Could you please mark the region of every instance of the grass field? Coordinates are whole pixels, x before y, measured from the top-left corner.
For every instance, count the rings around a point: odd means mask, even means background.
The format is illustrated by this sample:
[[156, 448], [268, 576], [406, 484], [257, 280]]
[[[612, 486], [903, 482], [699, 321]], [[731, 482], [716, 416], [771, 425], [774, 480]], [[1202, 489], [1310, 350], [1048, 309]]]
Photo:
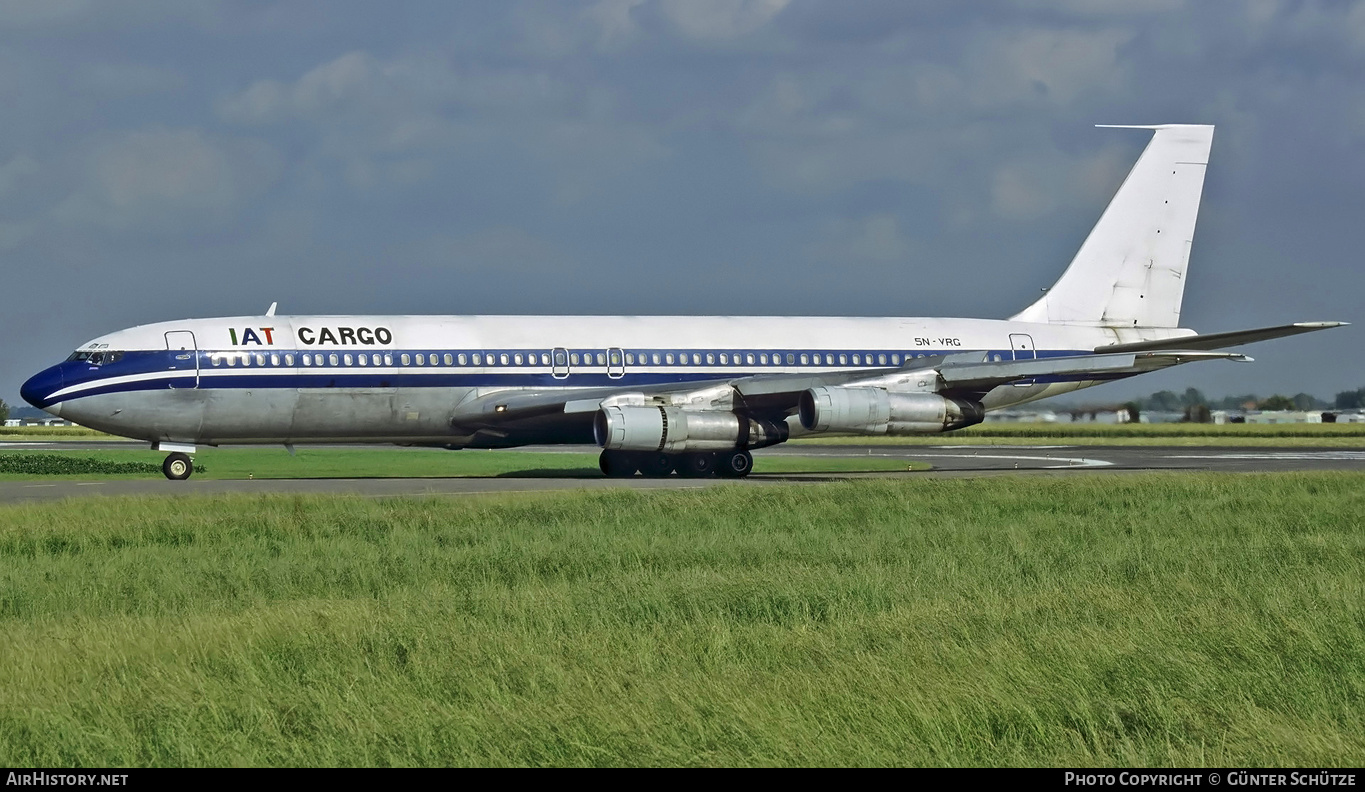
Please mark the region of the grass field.
[[1141, 474], [1082, 478], [882, 481], [641, 493], [625, 490], [451, 499], [265, 497], [86, 500], [0, 507], [0, 755], [11, 766], [307, 764], [680, 765], [1356, 765], [1365, 761], [1365, 476], [1353, 473], [1255, 476]]
[[[538, 477], [601, 477], [597, 454], [576, 452], [450, 451], [436, 449], [354, 448], [302, 448], [292, 457], [279, 447], [202, 448], [195, 456], [195, 463], [204, 469], [194, 474], [196, 479], [232, 479], [416, 477], [478, 477], [501, 476]], [[81, 471], [66, 477], [92, 481], [161, 477], [160, 466], [165, 454], [144, 448], [55, 451], [8, 451], [0, 444], [0, 480], [44, 480], [55, 477], [51, 472], [12, 472], [17, 466], [11, 463], [21, 457], [44, 463], [66, 457], [106, 464], [112, 472], [89, 472], [96, 465], [82, 464]], [[869, 472], [931, 468], [928, 463], [878, 458], [803, 458], [758, 455], [754, 471], [762, 473], [800, 473]], [[112, 469], [138, 462], [147, 470], [113, 473]], [[68, 466], [35, 463], [32, 469], [48, 471]]]

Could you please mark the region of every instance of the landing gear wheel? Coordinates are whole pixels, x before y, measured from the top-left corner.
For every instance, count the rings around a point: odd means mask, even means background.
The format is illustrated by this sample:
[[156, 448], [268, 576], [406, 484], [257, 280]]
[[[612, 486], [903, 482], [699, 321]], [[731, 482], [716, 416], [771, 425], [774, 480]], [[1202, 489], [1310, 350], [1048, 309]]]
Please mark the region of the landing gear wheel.
[[162, 467], [164, 475], [171, 480], [187, 480], [193, 472], [193, 464], [191, 458], [183, 453], [177, 452], [169, 455], [164, 461]]
[[680, 475], [690, 477], [706, 477], [715, 471], [717, 465], [715, 453], [695, 453], [683, 456], [678, 464], [677, 469]]
[[675, 460], [670, 455], [659, 453], [648, 453], [640, 455], [639, 466], [640, 471], [645, 477], [667, 477], [674, 469]]
[[717, 461], [717, 470], [722, 477], [733, 478], [741, 478], [747, 476], [752, 470], [753, 462], [751, 453], [745, 449], [722, 453]]
[[608, 477], [617, 478], [625, 478], [633, 476], [636, 471], [635, 461], [633, 455], [617, 451], [610, 451], [604, 450], [599, 457], [599, 467], [602, 473]]

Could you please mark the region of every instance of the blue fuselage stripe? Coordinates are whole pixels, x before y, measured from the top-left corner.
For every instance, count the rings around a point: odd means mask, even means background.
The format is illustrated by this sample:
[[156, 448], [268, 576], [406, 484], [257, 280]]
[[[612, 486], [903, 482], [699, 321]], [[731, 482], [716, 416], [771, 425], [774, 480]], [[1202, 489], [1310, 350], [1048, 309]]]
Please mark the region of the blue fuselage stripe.
[[[73, 360], [55, 366], [61, 385], [44, 394], [41, 406], [101, 394], [177, 388], [221, 389], [430, 388], [523, 387], [563, 388], [638, 387], [732, 380], [745, 377], [902, 368], [911, 364], [912, 356], [902, 351], [789, 350], [627, 350], [637, 362], [614, 366], [570, 363], [566, 377], [539, 361], [548, 350], [381, 350], [333, 349], [267, 350], [198, 351], [197, 362], [182, 351], [127, 351], [117, 362], [99, 365]], [[534, 355], [537, 363], [519, 365], [444, 365], [445, 358], [472, 360], [474, 354], [496, 361]], [[345, 355], [390, 355], [394, 365], [365, 366], [344, 364]], [[1097, 373], [1077, 376], [1040, 377], [1033, 380], [1039, 383], [1110, 379]], [[1038, 350], [1038, 359], [1093, 354], [1093, 350]], [[1014, 353], [1007, 349], [983, 351], [985, 361], [1013, 360]], [[963, 350], [926, 350], [914, 353], [914, 359], [952, 354]], [[404, 357], [413, 362], [419, 354], [428, 360], [437, 355], [438, 365], [401, 364]], [[323, 359], [323, 365], [300, 365], [303, 355]], [[655, 353], [661, 361], [686, 357], [689, 363], [652, 363]], [[569, 350], [573, 355], [606, 354], [605, 350]], [[743, 359], [743, 365], [718, 363], [722, 353], [730, 360]], [[782, 360], [768, 365], [747, 362], [751, 354], [757, 360]], [[821, 360], [819, 364], [800, 364], [801, 355]], [[251, 365], [240, 364], [245, 355], [251, 355]], [[691, 363], [693, 354], [701, 357], [701, 365]], [[286, 356], [292, 356], [296, 365], [285, 365]], [[238, 365], [226, 365], [230, 355]], [[788, 354], [798, 362], [786, 364]]]

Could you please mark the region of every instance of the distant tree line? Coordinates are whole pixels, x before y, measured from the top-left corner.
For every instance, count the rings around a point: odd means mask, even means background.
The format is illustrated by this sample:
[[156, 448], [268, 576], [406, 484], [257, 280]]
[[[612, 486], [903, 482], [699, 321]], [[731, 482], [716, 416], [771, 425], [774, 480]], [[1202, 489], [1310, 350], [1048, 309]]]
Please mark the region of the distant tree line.
[[1263, 398], [1255, 394], [1230, 395], [1216, 400], [1209, 399], [1199, 389], [1191, 387], [1179, 394], [1165, 390], [1125, 403], [1122, 408], [1128, 411], [1131, 420], [1137, 421], [1142, 412], [1182, 413], [1186, 422], [1210, 422], [1212, 410], [1240, 411], [1244, 410], [1285, 411], [1345, 410], [1365, 408], [1365, 388], [1338, 393], [1332, 403], [1307, 393], [1299, 393], [1292, 396], [1276, 394]]
[[2, 399], [0, 399], [0, 425], [9, 418], [10, 408], [8, 404]]

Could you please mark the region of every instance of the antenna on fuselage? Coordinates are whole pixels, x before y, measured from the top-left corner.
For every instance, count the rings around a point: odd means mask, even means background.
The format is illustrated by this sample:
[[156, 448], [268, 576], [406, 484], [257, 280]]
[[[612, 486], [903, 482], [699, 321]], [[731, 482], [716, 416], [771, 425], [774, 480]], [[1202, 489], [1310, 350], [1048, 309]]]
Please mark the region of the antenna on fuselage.
[[273, 301], [264, 316], [270, 317], [274, 317], [278, 303]]

